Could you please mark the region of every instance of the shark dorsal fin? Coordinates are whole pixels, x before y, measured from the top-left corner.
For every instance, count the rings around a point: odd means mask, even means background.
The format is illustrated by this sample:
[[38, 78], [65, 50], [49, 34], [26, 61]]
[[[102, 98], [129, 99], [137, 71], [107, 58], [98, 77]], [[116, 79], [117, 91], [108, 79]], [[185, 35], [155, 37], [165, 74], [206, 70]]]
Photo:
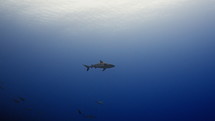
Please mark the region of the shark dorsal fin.
[[100, 63], [104, 63], [101, 59], [100, 62]]

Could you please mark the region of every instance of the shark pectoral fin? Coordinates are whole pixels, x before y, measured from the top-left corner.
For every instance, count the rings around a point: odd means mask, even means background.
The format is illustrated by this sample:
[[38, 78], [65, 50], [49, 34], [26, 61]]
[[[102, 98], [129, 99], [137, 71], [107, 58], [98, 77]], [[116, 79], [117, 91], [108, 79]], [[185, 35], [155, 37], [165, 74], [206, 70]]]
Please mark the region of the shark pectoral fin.
[[105, 71], [107, 69], [105, 68], [104, 67], [102, 71]]

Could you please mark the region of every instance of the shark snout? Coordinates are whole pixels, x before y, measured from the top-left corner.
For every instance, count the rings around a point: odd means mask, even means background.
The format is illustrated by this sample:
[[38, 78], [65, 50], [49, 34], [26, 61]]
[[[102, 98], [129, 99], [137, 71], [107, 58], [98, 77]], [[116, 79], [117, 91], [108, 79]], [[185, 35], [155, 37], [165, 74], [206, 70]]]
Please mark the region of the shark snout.
[[115, 67], [115, 65], [111, 64], [111, 67]]
[[112, 68], [116, 66], [112, 64], [108, 64], [107, 66], [106, 64], [106, 68]]

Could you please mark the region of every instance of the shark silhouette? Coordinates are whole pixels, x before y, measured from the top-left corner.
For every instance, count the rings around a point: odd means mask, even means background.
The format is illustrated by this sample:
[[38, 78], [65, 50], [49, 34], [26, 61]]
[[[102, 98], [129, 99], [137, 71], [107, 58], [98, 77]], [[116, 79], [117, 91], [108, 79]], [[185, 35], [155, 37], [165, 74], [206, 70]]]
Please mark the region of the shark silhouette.
[[111, 68], [115, 67], [115, 65], [106, 63], [101, 60], [100, 61], [98, 64], [92, 64], [91, 66], [85, 65], [83, 63], [83, 67], [84, 65], [87, 69], [88, 72], [90, 68], [103, 68], [103, 71], [107, 69], [107, 68]]

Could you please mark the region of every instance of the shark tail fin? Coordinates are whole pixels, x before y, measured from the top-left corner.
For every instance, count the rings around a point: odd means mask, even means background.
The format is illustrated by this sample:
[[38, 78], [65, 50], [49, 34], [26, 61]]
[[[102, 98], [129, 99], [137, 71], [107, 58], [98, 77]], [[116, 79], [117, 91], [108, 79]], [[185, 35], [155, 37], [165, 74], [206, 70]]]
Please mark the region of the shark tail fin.
[[85, 65], [83, 63], [83, 67], [84, 65], [87, 69], [88, 72], [90, 68], [90, 66], [86, 65]]

